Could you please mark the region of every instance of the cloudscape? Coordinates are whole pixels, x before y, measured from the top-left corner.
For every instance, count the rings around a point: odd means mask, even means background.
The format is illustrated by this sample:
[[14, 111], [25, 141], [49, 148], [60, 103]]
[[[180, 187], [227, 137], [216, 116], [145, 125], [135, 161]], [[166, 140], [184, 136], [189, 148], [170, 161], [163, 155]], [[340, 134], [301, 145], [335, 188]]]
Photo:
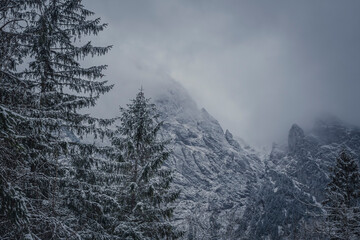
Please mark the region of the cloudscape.
[[[110, 26], [96, 40], [105, 45], [113, 45], [111, 52], [100, 61], [109, 65], [106, 79], [115, 84], [115, 90], [101, 99], [98, 107], [103, 115], [102, 103], [116, 101], [123, 105], [141, 85], [161, 79], [170, 78], [180, 82], [190, 93], [200, 107], [204, 107], [219, 120], [222, 125], [241, 137], [256, 144], [267, 144], [281, 139], [292, 124], [310, 125], [310, 121], [322, 113], [333, 114], [352, 124], [360, 124], [360, 114], [358, 110], [360, 82], [360, 39], [359, 16], [360, 5], [358, 1], [230, 1], [114, 1], [109, 0], [103, 1], [87, 0], [83, 2]], [[115, 106], [108, 109], [109, 116], [115, 115], [117, 110]]]

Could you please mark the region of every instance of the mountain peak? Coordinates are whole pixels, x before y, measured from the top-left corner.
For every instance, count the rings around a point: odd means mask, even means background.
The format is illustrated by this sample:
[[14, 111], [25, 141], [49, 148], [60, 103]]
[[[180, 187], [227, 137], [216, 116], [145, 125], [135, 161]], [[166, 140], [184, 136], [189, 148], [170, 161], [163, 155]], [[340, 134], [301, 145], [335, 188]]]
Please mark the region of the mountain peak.
[[158, 109], [162, 114], [164, 118], [173, 118], [181, 122], [185, 122], [191, 119], [193, 120], [199, 118], [199, 112], [198, 107], [194, 100], [190, 96], [186, 89], [182, 85], [176, 81], [170, 79], [170, 80], [162, 82], [161, 85], [155, 85], [158, 87], [153, 92], [152, 97]]
[[294, 152], [304, 141], [305, 135], [303, 129], [296, 124], [293, 124], [289, 131], [288, 140], [288, 145], [290, 152]]

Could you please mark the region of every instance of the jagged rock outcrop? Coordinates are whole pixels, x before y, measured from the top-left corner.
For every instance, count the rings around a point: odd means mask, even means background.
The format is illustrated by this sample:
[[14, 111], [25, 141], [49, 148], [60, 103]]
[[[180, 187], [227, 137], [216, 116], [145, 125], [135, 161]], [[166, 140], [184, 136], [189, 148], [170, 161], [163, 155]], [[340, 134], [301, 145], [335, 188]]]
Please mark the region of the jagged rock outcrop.
[[173, 140], [172, 145], [174, 156], [170, 164], [175, 170], [175, 185], [182, 190], [181, 200], [178, 209], [178, 223], [186, 232], [185, 239], [296, 239], [311, 238], [311, 233], [304, 230], [304, 225], [310, 224], [321, 211], [321, 203], [324, 198], [324, 189], [328, 181], [328, 173], [339, 151], [345, 148], [356, 157], [360, 156], [360, 132], [358, 128], [345, 125], [339, 119], [332, 117], [318, 119], [312, 129], [306, 133], [301, 127], [295, 124], [289, 130], [287, 145], [274, 144], [272, 150], [265, 160], [261, 160], [258, 153], [245, 143], [232, 135], [229, 130], [223, 131], [219, 123], [204, 109], [199, 110], [194, 102], [187, 93], [179, 84], [172, 82], [163, 92], [154, 99], [165, 123], [165, 136]]
[[303, 146], [305, 135], [303, 129], [302, 129], [296, 124], [294, 124], [291, 128], [289, 132], [288, 139], [288, 147], [290, 152], [294, 152], [302, 148]]
[[227, 131], [226, 129], [225, 133], [225, 137], [229, 144], [233, 147], [239, 151], [242, 151], [242, 149], [238, 141], [234, 140], [233, 136], [228, 129]]
[[249, 147], [244, 148], [236, 141], [228, 130], [224, 132], [217, 120], [212, 117], [204, 108], [200, 110], [182, 87], [174, 81], [160, 94], [153, 98], [162, 115], [165, 137], [172, 139], [173, 157], [170, 164], [175, 170], [175, 186], [182, 190], [180, 203], [177, 209], [179, 217], [177, 221], [186, 232], [185, 239], [234, 239], [234, 232], [237, 228], [236, 218], [242, 215], [260, 175], [257, 169], [263, 169], [263, 164], [254, 150]]
[[274, 145], [269, 157], [265, 162], [266, 171], [259, 188], [253, 197], [253, 203], [248, 205], [243, 216], [240, 221], [240, 227], [237, 232], [238, 239], [305, 239], [304, 232], [309, 234], [306, 238], [311, 239], [311, 234], [316, 234], [316, 230], [312, 232], [304, 229], [305, 224], [311, 225], [311, 221], [316, 221], [316, 217], [321, 213], [321, 203], [324, 199], [324, 191], [328, 181], [328, 175], [330, 167], [334, 164], [339, 152], [343, 149], [349, 150], [355, 158], [359, 159], [360, 149], [360, 132], [359, 128], [349, 126], [334, 118], [322, 118], [317, 120], [312, 130], [305, 134], [303, 130], [297, 125], [293, 125], [289, 131], [288, 146]]

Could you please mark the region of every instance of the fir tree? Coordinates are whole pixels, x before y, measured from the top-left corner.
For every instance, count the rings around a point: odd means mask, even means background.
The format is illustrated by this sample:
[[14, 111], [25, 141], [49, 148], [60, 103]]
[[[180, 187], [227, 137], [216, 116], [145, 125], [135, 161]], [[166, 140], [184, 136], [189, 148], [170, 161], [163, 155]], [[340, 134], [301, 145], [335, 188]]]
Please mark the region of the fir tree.
[[[88, 19], [94, 14], [82, 5], [81, 0], [5, 0], [0, 3], [1, 22], [0, 29], [1, 44], [0, 93], [0, 169], [1, 173], [0, 184], [0, 238], [5, 239], [23, 239], [27, 238], [42, 239], [70, 239], [74, 238], [95, 239], [117, 239], [111, 236], [113, 219], [110, 213], [118, 205], [113, 197], [116, 193], [112, 185], [101, 187], [102, 183], [106, 183], [119, 181], [116, 172], [116, 165], [108, 160], [109, 148], [101, 148], [91, 144], [85, 144], [80, 141], [65, 139], [64, 132], [74, 133], [80, 138], [88, 134], [98, 137], [111, 136], [112, 132], [105, 128], [114, 121], [98, 119], [77, 111], [83, 108], [94, 106], [98, 97], [113, 88], [104, 81], [99, 81], [103, 76], [102, 72], [107, 66], [84, 67], [79, 63], [87, 56], [96, 56], [105, 54], [111, 47], [95, 47], [89, 42], [82, 45], [79, 40], [82, 36], [97, 34], [105, 28], [107, 24], [101, 24], [99, 19]], [[22, 66], [25, 70], [19, 72], [18, 67], [26, 57], [30, 63]]]
[[27, 20], [30, 15], [25, 1], [19, 1], [8, 0], [0, 2], [0, 239], [24, 239], [30, 231], [28, 229], [31, 210], [27, 208], [29, 207], [25, 190], [27, 178], [29, 173], [29, 165], [27, 161], [29, 156], [29, 150], [32, 147], [31, 136], [26, 136], [26, 132], [31, 130], [29, 120], [14, 109], [23, 104], [26, 99], [26, 93], [29, 87], [18, 78], [16, 70], [17, 66], [21, 63], [26, 54], [26, 49], [22, 47], [20, 41], [24, 40], [23, 25]]
[[159, 116], [156, 110], [155, 105], [150, 103], [145, 97], [143, 91], [141, 90], [131, 104], [128, 104], [126, 109], [120, 107], [121, 113], [121, 124], [118, 128], [116, 137], [114, 137], [112, 143], [118, 150], [117, 159], [121, 163], [124, 180], [118, 199], [123, 208], [119, 215], [120, 223], [116, 231], [124, 239], [174, 239], [181, 235], [174, 227], [170, 220], [173, 214], [174, 208], [171, 204], [178, 198], [180, 192], [172, 190], [171, 185], [172, 179], [172, 175], [170, 170], [164, 166], [170, 155], [170, 151], [166, 148], [167, 142], [162, 140], [159, 133], [162, 123], [157, 120]]
[[360, 213], [359, 209], [360, 191], [360, 176], [357, 164], [354, 158], [344, 151], [342, 151], [336, 161], [336, 166], [332, 169], [330, 177], [330, 182], [328, 185], [326, 195], [326, 199], [323, 203], [326, 211], [325, 228], [325, 232], [329, 235], [331, 239], [344, 240], [359, 239], [360, 235]]

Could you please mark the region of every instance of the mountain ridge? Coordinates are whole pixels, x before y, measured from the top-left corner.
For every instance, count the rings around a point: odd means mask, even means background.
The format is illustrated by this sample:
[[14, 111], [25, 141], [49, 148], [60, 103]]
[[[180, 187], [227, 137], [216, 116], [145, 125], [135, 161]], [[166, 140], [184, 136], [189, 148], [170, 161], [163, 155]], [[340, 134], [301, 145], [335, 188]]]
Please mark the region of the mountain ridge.
[[301, 231], [304, 225], [310, 224], [321, 211], [321, 202], [324, 198], [323, 191], [328, 181], [329, 169], [335, 161], [337, 155], [342, 149], [346, 149], [356, 157], [360, 156], [360, 133], [359, 128], [345, 124], [339, 118], [326, 116], [316, 120], [313, 127], [305, 132], [298, 124], [293, 124], [288, 133], [288, 141], [284, 144], [274, 144], [269, 153], [262, 153], [249, 146], [243, 139], [234, 136], [228, 129], [224, 131], [219, 122], [203, 108], [199, 109], [194, 101], [180, 84], [174, 82], [165, 88], [164, 93], [153, 98], [162, 116], [167, 137], [173, 139], [171, 145], [174, 155], [170, 167], [175, 169], [175, 186], [183, 191], [178, 210], [178, 225], [187, 233], [184, 239], [239, 239], [291, 239], [304, 237]]

